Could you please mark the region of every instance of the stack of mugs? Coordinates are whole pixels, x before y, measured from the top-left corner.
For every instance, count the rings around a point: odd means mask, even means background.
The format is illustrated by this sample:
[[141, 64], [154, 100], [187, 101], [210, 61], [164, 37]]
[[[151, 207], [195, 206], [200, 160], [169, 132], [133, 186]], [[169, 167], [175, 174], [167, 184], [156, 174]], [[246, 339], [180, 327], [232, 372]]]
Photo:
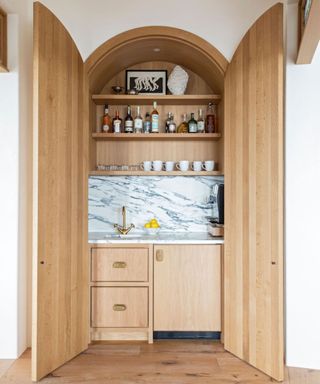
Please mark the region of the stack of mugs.
[[140, 165], [141, 169], [147, 172], [152, 171], [164, 171], [171, 172], [177, 169], [178, 170], [184, 172], [189, 171], [191, 166], [192, 170], [196, 172], [205, 171], [213, 171], [215, 168], [215, 163], [213, 160], [203, 161], [205, 162], [200, 161], [196, 161], [190, 162], [187, 160], [181, 160], [176, 163], [173, 161], [167, 161], [163, 162], [162, 160], [157, 160], [153, 161], [143, 161]]

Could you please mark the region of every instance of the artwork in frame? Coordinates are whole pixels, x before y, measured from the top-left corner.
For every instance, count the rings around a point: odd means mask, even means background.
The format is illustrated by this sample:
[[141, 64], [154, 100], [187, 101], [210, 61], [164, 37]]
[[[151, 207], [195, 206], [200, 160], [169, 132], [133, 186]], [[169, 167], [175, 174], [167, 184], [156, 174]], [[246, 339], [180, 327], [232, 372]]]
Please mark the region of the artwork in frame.
[[166, 95], [167, 83], [167, 70], [138, 70], [130, 69], [126, 71], [126, 91], [134, 90], [141, 95]]

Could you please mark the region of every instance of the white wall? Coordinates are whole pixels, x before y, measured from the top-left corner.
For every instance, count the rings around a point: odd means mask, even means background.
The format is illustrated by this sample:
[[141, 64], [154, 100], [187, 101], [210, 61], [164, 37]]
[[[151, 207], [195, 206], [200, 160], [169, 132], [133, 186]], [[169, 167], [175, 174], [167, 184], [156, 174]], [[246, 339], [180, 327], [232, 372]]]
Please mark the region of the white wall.
[[1, 322], [0, 343], [0, 358], [13, 358], [17, 356], [18, 352], [18, 232], [18, 216], [19, 202], [18, 198], [19, 176], [19, 81], [18, 33], [19, 28], [17, 15], [12, 15], [8, 17], [8, 30], [9, 40], [8, 63], [10, 69], [10, 73], [0, 74], [0, 172], [1, 176], [0, 199], [0, 242], [1, 246], [0, 267], [0, 299], [1, 307], [0, 316]]
[[289, 5], [288, 11], [287, 76], [286, 103], [286, 274], [287, 304], [287, 365], [292, 366], [320, 369], [320, 223], [320, 49], [319, 45], [311, 65], [298, 66], [293, 64], [297, 54], [297, 7]]

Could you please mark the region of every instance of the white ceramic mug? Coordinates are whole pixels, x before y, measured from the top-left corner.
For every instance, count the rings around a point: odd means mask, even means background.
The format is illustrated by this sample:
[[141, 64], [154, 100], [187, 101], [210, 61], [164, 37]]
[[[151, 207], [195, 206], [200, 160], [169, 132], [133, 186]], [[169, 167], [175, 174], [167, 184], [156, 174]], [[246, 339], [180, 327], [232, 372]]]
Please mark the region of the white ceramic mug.
[[179, 161], [176, 165], [177, 169], [184, 172], [187, 171], [188, 171], [189, 167], [189, 161], [185, 160], [181, 160], [183, 161]]
[[152, 165], [151, 161], [142, 161], [144, 162], [140, 164], [140, 168], [145, 171], [151, 171], [151, 167]]
[[209, 161], [205, 161], [203, 165], [202, 166], [203, 169], [207, 171], [213, 171], [215, 166], [215, 162], [211, 160]]
[[167, 161], [164, 163], [164, 167], [165, 171], [169, 171], [170, 172], [174, 170], [174, 163], [175, 165], [174, 161]]
[[193, 171], [194, 171], [198, 172], [202, 170], [202, 162], [200, 161], [193, 161], [192, 166]]
[[163, 162], [160, 160], [156, 160], [152, 162], [152, 170], [157, 171], [162, 171], [163, 166]]

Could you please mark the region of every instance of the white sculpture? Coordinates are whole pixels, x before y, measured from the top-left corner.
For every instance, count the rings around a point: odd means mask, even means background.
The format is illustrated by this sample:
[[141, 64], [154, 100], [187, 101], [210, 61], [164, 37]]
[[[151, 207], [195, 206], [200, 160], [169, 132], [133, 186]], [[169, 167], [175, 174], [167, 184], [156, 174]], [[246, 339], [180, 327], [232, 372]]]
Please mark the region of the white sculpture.
[[167, 84], [168, 88], [173, 95], [182, 95], [185, 93], [187, 86], [189, 76], [187, 72], [181, 67], [179, 65], [175, 66], [170, 75]]

